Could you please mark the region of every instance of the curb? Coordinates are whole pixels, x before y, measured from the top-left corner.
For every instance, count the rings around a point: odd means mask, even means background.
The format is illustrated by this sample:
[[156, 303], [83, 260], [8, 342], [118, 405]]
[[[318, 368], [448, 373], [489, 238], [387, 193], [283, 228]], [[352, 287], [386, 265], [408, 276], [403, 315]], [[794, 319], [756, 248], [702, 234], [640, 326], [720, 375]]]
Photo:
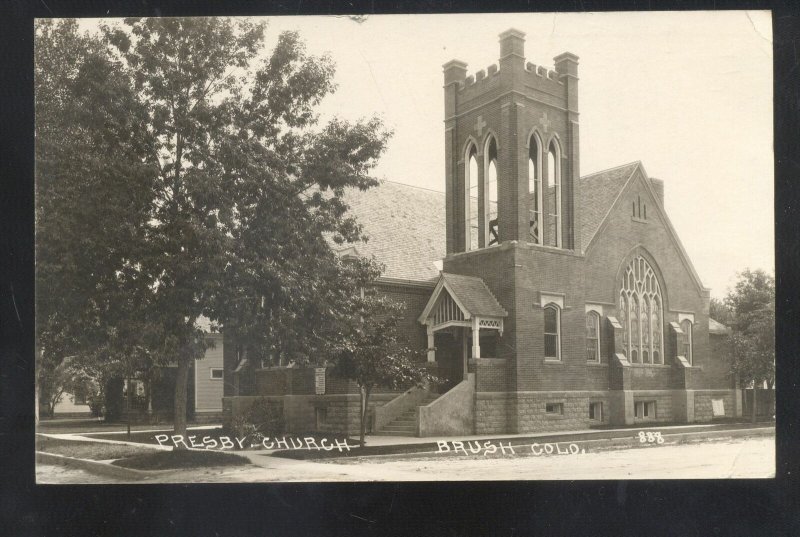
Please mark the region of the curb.
[[[489, 441], [496, 445], [503, 444], [518, 448], [528, 447], [535, 443], [541, 445], [549, 444], [554, 446], [574, 444], [587, 450], [591, 447], [596, 450], [656, 447], [660, 445], [674, 445], [683, 440], [695, 438], [706, 439], [732, 437], [775, 435], [775, 425], [766, 427], [725, 429], [697, 431], [660, 432], [667, 442], [665, 444], [643, 443], [638, 440], [637, 431], [632, 430], [630, 436], [622, 436], [614, 438], [571, 438], [567, 435], [554, 435], [550, 440], [546, 437], [507, 438], [472, 440], [446, 439], [451, 446], [453, 441], [462, 441], [465, 445], [470, 442], [482, 443]], [[413, 457], [422, 455], [427, 456], [448, 453], [438, 451], [436, 442], [421, 444], [409, 444], [393, 446], [382, 446], [378, 449], [366, 447], [367, 452], [352, 451], [340, 453], [332, 452], [318, 452], [298, 450], [284, 450], [276, 451], [268, 455], [299, 460], [324, 460], [354, 458]]]
[[81, 469], [97, 475], [107, 476], [127, 480], [140, 480], [156, 476], [160, 476], [172, 472], [172, 470], [150, 471], [146, 471], [122, 467], [103, 462], [86, 459], [82, 459], [44, 452], [36, 451], [36, 463], [47, 464], [52, 464]]

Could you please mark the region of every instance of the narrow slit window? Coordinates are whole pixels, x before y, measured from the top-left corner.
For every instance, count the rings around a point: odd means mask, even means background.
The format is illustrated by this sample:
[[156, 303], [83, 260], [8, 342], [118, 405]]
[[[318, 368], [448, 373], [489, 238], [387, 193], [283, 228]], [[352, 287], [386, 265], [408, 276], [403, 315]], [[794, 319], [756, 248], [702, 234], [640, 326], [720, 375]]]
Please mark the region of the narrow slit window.
[[599, 342], [600, 338], [599, 333], [600, 335], [600, 318], [598, 313], [594, 311], [589, 311], [586, 316], [586, 327], [587, 333], [586, 337], [587, 347], [587, 361], [594, 362], [600, 362], [600, 346]]
[[682, 339], [682, 343], [681, 348], [682, 354], [690, 364], [693, 364], [692, 353], [693, 349], [692, 348], [692, 323], [689, 319], [685, 319], [681, 324], [681, 328], [684, 333]]

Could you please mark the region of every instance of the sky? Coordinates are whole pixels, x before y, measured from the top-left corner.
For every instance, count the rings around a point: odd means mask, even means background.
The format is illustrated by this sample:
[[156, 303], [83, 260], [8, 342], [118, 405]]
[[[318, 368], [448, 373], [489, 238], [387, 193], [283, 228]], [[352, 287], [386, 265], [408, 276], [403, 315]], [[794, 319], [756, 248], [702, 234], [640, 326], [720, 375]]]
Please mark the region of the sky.
[[720, 299], [735, 282], [736, 273], [746, 268], [774, 271], [773, 124], [772, 111], [772, 31], [769, 11], [727, 11], [721, 12], [573, 13], [370, 16], [356, 20], [348, 17], [268, 17], [266, 48], [270, 51], [280, 31], [297, 29], [312, 54], [329, 54], [336, 65], [337, 91], [320, 104], [322, 121], [335, 116], [352, 120], [378, 116], [395, 132], [375, 171], [380, 178], [439, 191], [445, 190], [442, 64], [455, 58], [466, 62], [469, 75], [499, 61], [498, 34], [513, 27], [526, 33], [526, 60], [553, 69], [553, 57], [567, 50], [579, 56], [580, 175], [639, 160], [649, 175], [665, 181], [665, 208], [704, 285]]

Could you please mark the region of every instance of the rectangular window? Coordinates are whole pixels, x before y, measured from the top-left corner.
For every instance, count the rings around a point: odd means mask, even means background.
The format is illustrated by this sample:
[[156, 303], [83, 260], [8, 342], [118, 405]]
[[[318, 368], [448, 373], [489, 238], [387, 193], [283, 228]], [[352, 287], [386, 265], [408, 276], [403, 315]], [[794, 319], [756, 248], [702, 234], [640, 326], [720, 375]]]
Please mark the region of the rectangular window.
[[602, 411], [603, 406], [602, 402], [593, 402], [589, 404], [589, 420], [603, 421], [603, 409]]
[[223, 369], [221, 368], [211, 368], [210, 371], [210, 379], [216, 380], [223, 379]]
[[563, 403], [546, 403], [546, 414], [552, 414], [563, 415]]
[[635, 404], [635, 417], [639, 419], [655, 419], [656, 415], [655, 401], [637, 401]]

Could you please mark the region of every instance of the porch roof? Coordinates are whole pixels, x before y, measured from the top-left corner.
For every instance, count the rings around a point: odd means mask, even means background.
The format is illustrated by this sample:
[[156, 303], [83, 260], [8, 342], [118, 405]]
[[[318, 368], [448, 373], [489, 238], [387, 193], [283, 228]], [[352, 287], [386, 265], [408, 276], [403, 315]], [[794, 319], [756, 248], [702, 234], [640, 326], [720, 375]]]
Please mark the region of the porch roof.
[[503, 308], [481, 278], [441, 272], [438, 282], [426, 307], [419, 319], [420, 323], [425, 323], [438, 299], [444, 289], [463, 311], [466, 317], [481, 317], [502, 318], [508, 315], [507, 311]]

